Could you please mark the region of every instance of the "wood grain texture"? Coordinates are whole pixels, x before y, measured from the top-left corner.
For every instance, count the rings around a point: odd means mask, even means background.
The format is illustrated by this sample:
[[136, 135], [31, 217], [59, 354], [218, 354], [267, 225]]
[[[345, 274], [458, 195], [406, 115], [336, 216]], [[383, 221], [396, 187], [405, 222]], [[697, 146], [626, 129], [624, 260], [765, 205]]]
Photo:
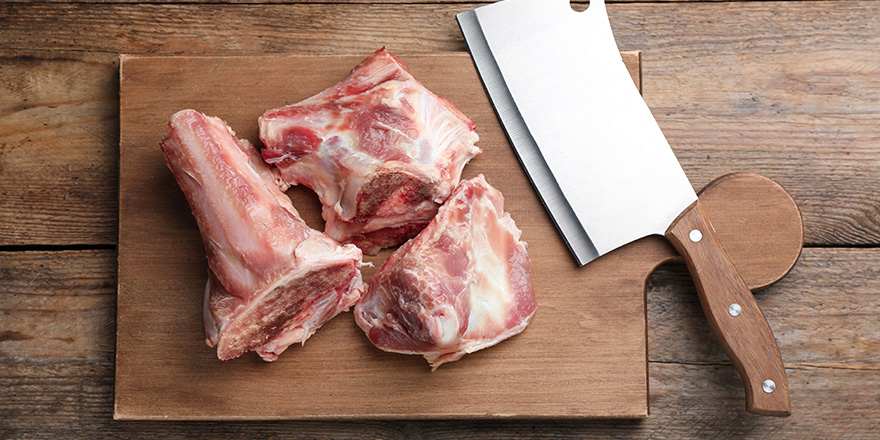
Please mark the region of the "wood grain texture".
[[[740, 374], [745, 388], [747, 409], [756, 414], [785, 417], [791, 414], [791, 405], [787, 380], [781, 356], [771, 329], [738, 270], [728, 255], [699, 199], [683, 212], [667, 230], [666, 235], [684, 260], [692, 276], [705, 314], [716, 336]], [[770, 380], [774, 387], [768, 391], [765, 384]], [[735, 305], [739, 308], [734, 311], [729, 308]], [[758, 254], [767, 254], [765, 249]]]
[[[790, 276], [755, 295], [776, 333], [792, 386], [795, 415], [785, 420], [758, 419], [741, 409], [741, 381], [708, 328], [684, 267], [661, 268], [650, 280], [648, 295], [651, 418], [641, 421], [496, 421], [194, 423], [112, 422], [114, 318], [98, 300], [94, 313], [57, 313], [39, 325], [53, 337], [94, 340], [71, 350], [63, 340], [7, 334], [0, 347], [0, 436], [15, 438], [83, 438], [201, 437], [342, 438], [702, 438], [718, 436], [753, 438], [872, 438], [880, 428], [880, 356], [878, 341], [880, 258], [873, 248], [807, 248]], [[645, 50], [646, 97], [696, 188], [729, 171], [752, 170], [771, 176], [792, 192], [803, 209], [807, 242], [818, 246], [876, 245], [880, 236], [877, 189], [879, 75], [877, 2], [714, 2], [608, 5], [621, 48]], [[0, 127], [34, 127], [0, 136], [0, 166], [30, 172], [31, 166], [7, 162], [20, 147], [18, 134], [25, 133], [40, 146], [67, 145], [54, 134], [78, 129], [74, 141], [87, 157], [42, 156], [45, 179], [18, 200], [40, 210], [23, 210], [0, 199], [0, 244], [115, 244], [116, 206], [115, 185], [87, 172], [77, 176], [84, 200], [52, 205], [62, 193], [51, 181], [65, 177], [67, 166], [99, 157], [112, 173], [118, 133], [107, 123], [80, 117], [75, 106], [63, 105], [66, 87], [88, 87], [99, 90], [88, 99], [102, 100], [104, 83], [116, 88], [115, 60], [118, 52], [236, 54], [311, 52], [362, 53], [387, 43], [392, 50], [438, 51], [465, 50], [451, 14], [474, 4], [338, 5], [220, 5], [213, 1], [208, 5], [31, 5], [16, 1], [0, 6]], [[18, 252], [0, 253], [0, 292], [23, 284], [59, 306], [85, 292], [54, 300], [62, 274], [47, 269], [78, 261], [107, 283], [114, 281], [115, 251], [77, 251], [62, 259], [55, 251], [34, 254], [47, 263], [19, 273]], [[47, 64], [55, 112], [18, 114], [21, 101], [6, 101], [9, 78], [27, 78], [27, 69], [15, 66], [36, 61]], [[18, 317], [22, 295], [0, 295], [0, 334], [8, 321], [25, 328], [29, 320]], [[71, 63], [88, 62], [97, 56], [109, 66], [67, 82]], [[41, 210], [87, 212], [92, 223], [42, 215]], [[57, 119], [68, 123], [44, 132], [37, 127]], [[4, 179], [0, 192], [5, 196], [20, 189]], [[39, 183], [40, 178], [17, 174], [16, 179]], [[327, 32], [308, 23], [320, 19]], [[35, 234], [42, 222], [54, 223]]]
[[[750, 289], [755, 290], [775, 283], [788, 273], [796, 264], [803, 246], [803, 219], [797, 205], [788, 192], [777, 183], [764, 176], [749, 172], [738, 172], [722, 176], [707, 184], [697, 195], [727, 253]], [[757, 241], [762, 250], [754, 253]], [[748, 230], [748, 235], [739, 233]], [[723, 197], [715, 193], [724, 192]], [[737, 207], [733, 212], [730, 207]]]
[[[880, 122], [880, 60], [875, 49], [880, 43], [880, 16], [876, 2], [786, 2], [662, 4], [611, 4], [608, 9], [621, 49], [644, 49], [645, 96], [696, 189], [727, 173], [746, 170], [762, 173], [785, 185], [804, 211], [806, 244], [825, 246], [868, 245], [880, 243], [880, 195], [871, 189], [880, 186], [873, 164], [878, 160], [880, 136], [875, 128]], [[400, 4], [326, 4], [248, 5], [94, 5], [84, 4], [0, 5], [0, 84], [3, 103], [0, 166], [18, 170], [29, 185], [4, 184], [0, 189], [12, 196], [0, 202], [0, 245], [115, 243], [115, 188], [108, 188], [101, 175], [112, 177], [116, 148], [112, 95], [117, 86], [112, 66], [117, 52], [168, 54], [367, 53], [384, 44], [399, 54], [465, 50], [453, 14], [477, 4]], [[23, 96], [37, 91], [16, 85], [33, 62], [55, 73], [41, 90], [51, 96], [43, 110], [20, 109]], [[78, 174], [76, 199], [62, 200], [68, 185], [54, 185], [34, 172], [60, 179], [69, 174], [68, 167], [86, 167], [99, 161], [95, 171]], [[67, 85], [90, 92], [86, 100], [100, 104], [84, 114], [76, 105], [66, 105]], [[71, 121], [60, 128], [79, 131], [69, 138], [58, 138], [55, 131], [39, 130], [49, 120]], [[68, 156], [45, 154], [48, 146], [63, 146], [72, 143]], [[26, 159], [37, 150], [44, 152], [38, 169]], [[70, 210], [71, 218], [43, 214]], [[89, 67], [97, 58], [103, 67]], [[40, 197], [44, 191], [55, 197]]]
[[[476, 4], [471, 0], [444, 0], [440, 3], [436, 0], [383, 0], [379, 1], [363, 0], [335, 0], [331, 1], [321, 0], [45, 0], [44, 3], [78, 4], [107, 4], [111, 3], [134, 4], [173, 4], [177, 3], [192, 4], [251, 4], [255, 5], [274, 4], [307, 4], [312, 3], [325, 4], [329, 3], [338, 4], [388, 4], [395, 5], [406, 4], [457, 3]], [[581, 11], [586, 9], [589, 3], [580, 1], [571, 1], [573, 10]], [[653, 0], [608, 0], [607, 4], [648, 2]], [[17, 0], [0, 0], [0, 3], [17, 3]], [[679, 1], [696, 3], [704, 0], [681, 0]], [[658, 0], [665, 2], [672, 2], [677, 0]], [[779, 0], [783, 1], [798, 1], [796, 0]], [[829, 1], [840, 1], [838, 0], [825, 0]]]
[[0, 245], [42, 244], [57, 245], [113, 243], [116, 226], [117, 187], [111, 183], [117, 181], [118, 147], [118, 83], [112, 76], [118, 69], [117, 59], [106, 54], [60, 53], [42, 53], [37, 56], [19, 56], [3, 50], [0, 54]]
[[[880, 285], [880, 266], [865, 257], [879, 251], [875, 249], [827, 248], [805, 248], [799, 262], [788, 275], [776, 284], [756, 293], [755, 298], [772, 327], [786, 366], [794, 364], [807, 368], [843, 368], [880, 370], [880, 339], [875, 335], [877, 331], [874, 316], [880, 313], [880, 289], [873, 291], [871, 286]], [[689, 322], [686, 317], [693, 313], [702, 313], [697, 296], [680, 292], [678, 286], [691, 283], [687, 271], [680, 267], [675, 270], [660, 271], [650, 280], [648, 300], [649, 306], [649, 345], [652, 355], [651, 360], [659, 362], [708, 363], [727, 363], [728, 359], [712, 333], [708, 322]]]
[[45, 362], [54, 363], [61, 359], [70, 364], [90, 364], [111, 357], [114, 351], [116, 286], [115, 252], [102, 250], [91, 251], [25, 252], [0, 252], [0, 316], [0, 364], [19, 364], [36, 365]]
[[[874, 1], [845, 1], [837, 2], [730, 2], [683, 4], [612, 4], [607, 8], [621, 50], [646, 50], [646, 83], [652, 91], [675, 92], [678, 100], [651, 104], [652, 108], [677, 109], [695, 115], [710, 113], [768, 114], [791, 113], [863, 113], [877, 111], [878, 57], [870, 49], [880, 41], [879, 22]], [[350, 53], [368, 52], [385, 43], [391, 52], [408, 53], [466, 50], [453, 15], [482, 4], [478, 3], [448, 4], [339, 4], [327, 4], [231, 5], [164, 4], [108, 5], [76, 4], [0, 5], [0, 16], [5, 18], [0, 48], [58, 50], [70, 49], [122, 53], [175, 54]], [[849, 23], [844, 31], [838, 23]]]
[[[225, 423], [121, 422], [112, 421], [114, 305], [111, 286], [115, 281], [115, 251], [30, 252], [23, 259], [20, 252], [0, 252], [3, 271], [0, 290], [47, 301], [55, 308], [82, 308], [82, 314], [57, 313], [52, 324], [41, 329], [54, 337], [95, 340], [66, 350], [56, 340], [27, 331], [32, 338], [0, 340], [0, 429], [10, 438], [109, 437], [127, 439], [145, 436], [234, 438], [249, 437], [296, 438], [486, 439], [509, 438], [676, 438], [720, 435], [758, 439], [772, 432], [775, 438], [808, 438], [827, 437], [870, 438], [880, 427], [880, 336], [875, 323], [880, 319], [880, 252], [875, 249], [807, 248], [792, 272], [783, 281], [760, 292], [756, 298], [778, 335], [792, 391], [793, 415], [786, 419], [758, 418], [742, 409], [743, 390], [738, 376], [709, 330], [684, 266], [662, 267], [651, 277], [648, 291], [649, 361], [651, 417], [640, 421], [495, 421], [229, 422]], [[35, 304], [20, 306], [20, 297], [0, 296], [1, 334], [9, 321], [27, 322]], [[58, 266], [79, 266], [65, 276], [81, 281], [66, 283], [59, 280]], [[80, 298], [97, 295], [109, 298], [84, 307]]]

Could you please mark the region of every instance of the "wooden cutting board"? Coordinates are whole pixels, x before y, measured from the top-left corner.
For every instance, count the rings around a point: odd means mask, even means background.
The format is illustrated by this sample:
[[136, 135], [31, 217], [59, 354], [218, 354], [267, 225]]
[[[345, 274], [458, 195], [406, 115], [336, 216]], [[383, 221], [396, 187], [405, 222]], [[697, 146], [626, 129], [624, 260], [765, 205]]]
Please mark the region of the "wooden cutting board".
[[[422, 357], [385, 353], [374, 348], [354, 322], [351, 312], [339, 315], [302, 346], [292, 346], [274, 363], [263, 362], [253, 353], [222, 363], [204, 341], [202, 305], [207, 266], [198, 228], [158, 146], [170, 114], [189, 107], [226, 120], [239, 135], [258, 145], [257, 117], [266, 110], [299, 101], [339, 81], [368, 54], [352, 56], [204, 57], [194, 58], [122, 56], [120, 66], [120, 183], [118, 305], [115, 419], [340, 419], [359, 418], [642, 417], [648, 414], [646, 345], [645, 280], [656, 266], [677, 257], [665, 240], [654, 236], [626, 246], [582, 268], [578, 268], [533, 191], [504, 136], [467, 53], [402, 57], [414, 75], [434, 92], [450, 101], [476, 122], [483, 154], [465, 167], [465, 179], [481, 173], [506, 196], [506, 206], [529, 245], [538, 310], [525, 333], [432, 372]], [[744, 174], [723, 179], [702, 195], [720, 235], [752, 288], [774, 282], [789, 270], [799, 254], [802, 234], [798, 209], [781, 187], [759, 176]], [[289, 193], [308, 224], [323, 229], [317, 198], [307, 189], [293, 188]], [[623, 55], [637, 84], [641, 84], [638, 52]], [[378, 266], [391, 251], [367, 259]], [[756, 224], [764, 225], [761, 232], [749, 231]], [[365, 269], [368, 280], [374, 269]]]

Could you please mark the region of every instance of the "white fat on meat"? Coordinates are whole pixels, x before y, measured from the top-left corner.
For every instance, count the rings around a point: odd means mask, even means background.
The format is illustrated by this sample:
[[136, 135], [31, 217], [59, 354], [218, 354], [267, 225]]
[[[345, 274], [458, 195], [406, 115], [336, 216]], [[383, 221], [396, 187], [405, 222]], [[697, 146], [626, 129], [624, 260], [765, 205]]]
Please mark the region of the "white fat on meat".
[[354, 68], [347, 79], [312, 97], [295, 104], [268, 111], [259, 118], [261, 140], [266, 145], [261, 154], [266, 162], [277, 167], [287, 184], [307, 186], [317, 193], [323, 205], [322, 215], [326, 222], [325, 233], [340, 242], [355, 244], [367, 254], [375, 254], [382, 248], [401, 244], [424, 228], [459, 182], [463, 166], [481, 150], [473, 144], [479, 140], [473, 123], [450, 103], [432, 93], [414, 78], [403, 63], [381, 48]]
[[434, 369], [444, 363], [460, 359], [463, 355], [494, 345], [525, 330], [537, 307], [530, 272], [530, 261], [520, 232], [508, 213], [504, 212], [502, 194], [489, 185], [482, 175], [461, 183], [442, 207], [435, 218], [420, 234], [393, 253], [372, 278], [366, 293], [355, 307], [356, 322], [376, 347], [389, 352], [423, 355]]

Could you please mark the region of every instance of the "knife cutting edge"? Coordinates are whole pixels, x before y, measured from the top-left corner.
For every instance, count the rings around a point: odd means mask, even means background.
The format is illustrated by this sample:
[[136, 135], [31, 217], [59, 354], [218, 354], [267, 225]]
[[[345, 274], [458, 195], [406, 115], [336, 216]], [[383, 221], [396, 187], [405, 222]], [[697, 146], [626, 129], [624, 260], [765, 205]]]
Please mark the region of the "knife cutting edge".
[[505, 0], [461, 13], [457, 17], [478, 72], [515, 151], [547, 209], [579, 264], [584, 264], [637, 239], [654, 234], [666, 236], [684, 258], [696, 284], [703, 309], [715, 333], [744, 380], [748, 410], [763, 415], [786, 416], [790, 414], [790, 401], [784, 365], [771, 329], [747, 287], [719, 241], [691, 185], [650, 110], [633, 83], [620, 56], [603, 0], [593, 0], [585, 12], [572, 11], [568, 0]]

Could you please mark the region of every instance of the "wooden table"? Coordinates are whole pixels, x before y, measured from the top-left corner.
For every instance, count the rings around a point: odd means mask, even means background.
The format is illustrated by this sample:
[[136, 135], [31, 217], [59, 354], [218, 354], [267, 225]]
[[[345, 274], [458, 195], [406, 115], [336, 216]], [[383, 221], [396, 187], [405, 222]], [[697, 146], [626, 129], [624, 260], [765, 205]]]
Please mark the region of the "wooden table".
[[142, 437], [475, 438], [652, 437], [875, 437], [880, 431], [880, 57], [880, 3], [871, 1], [631, 2], [609, 4], [609, 14], [622, 50], [643, 50], [644, 95], [696, 188], [727, 172], [749, 169], [779, 181], [794, 195], [803, 212], [807, 247], [789, 277], [756, 295], [777, 337], [792, 388], [793, 415], [786, 419], [758, 417], [744, 412], [741, 381], [706, 324], [690, 279], [683, 267], [664, 267], [651, 278], [648, 299], [651, 418], [640, 421], [384, 421], [235, 423], [117, 422], [112, 420], [115, 316], [118, 159], [118, 53], [167, 54], [368, 53], [383, 45], [401, 54], [467, 50], [453, 16], [479, 4], [429, 0], [344, 1], [253, 4], [139, 3], [104, 4], [61, 0], [40, 4], [0, 4], [0, 438]]

